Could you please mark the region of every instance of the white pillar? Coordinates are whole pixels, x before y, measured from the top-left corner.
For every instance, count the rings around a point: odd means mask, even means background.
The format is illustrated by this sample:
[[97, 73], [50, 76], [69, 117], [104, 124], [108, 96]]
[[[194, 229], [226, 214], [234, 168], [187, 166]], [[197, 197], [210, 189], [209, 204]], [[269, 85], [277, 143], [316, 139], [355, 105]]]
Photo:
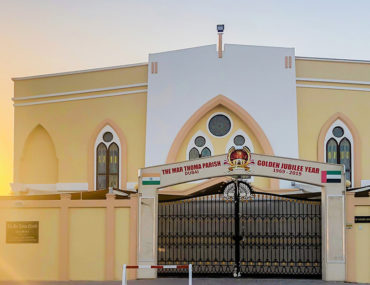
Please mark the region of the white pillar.
[[345, 181], [343, 176], [341, 184], [327, 184], [322, 193], [322, 273], [322, 279], [326, 281], [345, 281], [346, 264], [345, 247]]
[[[139, 178], [139, 225], [138, 229], [139, 231], [138, 235], [139, 239], [138, 244], [138, 265], [157, 265], [157, 210], [158, 201], [157, 190], [152, 186], [143, 186], [142, 183], [141, 178]], [[139, 279], [147, 279], [157, 278], [156, 269], [139, 269], [137, 275]]]

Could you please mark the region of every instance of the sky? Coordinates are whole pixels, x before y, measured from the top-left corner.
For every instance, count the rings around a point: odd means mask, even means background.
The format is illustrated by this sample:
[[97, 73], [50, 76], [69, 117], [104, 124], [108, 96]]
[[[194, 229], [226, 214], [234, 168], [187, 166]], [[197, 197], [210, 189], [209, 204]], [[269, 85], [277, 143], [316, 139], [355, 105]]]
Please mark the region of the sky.
[[215, 0], [153, 0], [149, 1], [133, 0], [0, 0], [0, 195], [8, 194], [13, 177], [13, 105], [11, 99], [13, 95], [13, 86], [12, 77], [17, 77], [143, 62], [147, 61], [149, 53], [153, 53], [216, 43], [217, 39], [216, 24], [225, 24], [224, 42], [237, 44], [294, 47], [297, 56], [340, 58], [370, 60], [370, 1], [366, 0], [238, 0], [223, 1]]

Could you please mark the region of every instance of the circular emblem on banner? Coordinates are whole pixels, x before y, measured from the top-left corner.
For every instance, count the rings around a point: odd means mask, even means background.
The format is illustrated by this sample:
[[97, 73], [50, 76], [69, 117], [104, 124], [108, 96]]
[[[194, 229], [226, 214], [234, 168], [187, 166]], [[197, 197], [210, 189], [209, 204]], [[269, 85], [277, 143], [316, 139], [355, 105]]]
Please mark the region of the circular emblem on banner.
[[234, 147], [231, 148], [228, 153], [228, 163], [230, 166], [228, 171], [232, 171], [237, 168], [246, 170], [247, 172], [250, 168], [248, 166], [251, 162], [251, 155], [250, 151], [248, 147], [245, 146], [241, 149], [237, 149]]

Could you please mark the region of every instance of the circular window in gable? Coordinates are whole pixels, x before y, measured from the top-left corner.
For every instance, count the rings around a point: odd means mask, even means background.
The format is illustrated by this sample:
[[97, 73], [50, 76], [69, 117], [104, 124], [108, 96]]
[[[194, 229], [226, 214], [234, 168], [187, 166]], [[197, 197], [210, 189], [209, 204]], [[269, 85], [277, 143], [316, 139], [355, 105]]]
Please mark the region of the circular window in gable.
[[231, 120], [226, 116], [222, 114], [218, 114], [214, 116], [209, 120], [208, 124], [208, 128], [211, 134], [217, 137], [222, 137], [226, 135], [230, 132], [231, 128]]

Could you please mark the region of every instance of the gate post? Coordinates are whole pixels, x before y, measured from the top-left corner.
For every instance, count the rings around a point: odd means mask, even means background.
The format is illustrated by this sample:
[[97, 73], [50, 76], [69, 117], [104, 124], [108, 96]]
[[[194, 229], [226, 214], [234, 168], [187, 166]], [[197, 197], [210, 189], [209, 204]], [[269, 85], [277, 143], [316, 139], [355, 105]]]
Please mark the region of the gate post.
[[322, 279], [326, 281], [345, 281], [346, 264], [345, 247], [345, 182], [344, 171], [343, 171], [341, 184], [326, 184], [322, 192]]
[[[138, 187], [139, 197], [138, 202], [139, 216], [138, 223], [139, 221], [138, 232], [138, 265], [153, 265], [157, 264], [157, 217], [158, 213], [157, 209], [158, 205], [158, 196], [156, 187], [152, 185], [142, 185], [142, 178], [140, 174]], [[156, 269], [146, 269], [144, 270], [138, 270], [137, 277], [139, 279], [151, 279], [157, 277]]]

